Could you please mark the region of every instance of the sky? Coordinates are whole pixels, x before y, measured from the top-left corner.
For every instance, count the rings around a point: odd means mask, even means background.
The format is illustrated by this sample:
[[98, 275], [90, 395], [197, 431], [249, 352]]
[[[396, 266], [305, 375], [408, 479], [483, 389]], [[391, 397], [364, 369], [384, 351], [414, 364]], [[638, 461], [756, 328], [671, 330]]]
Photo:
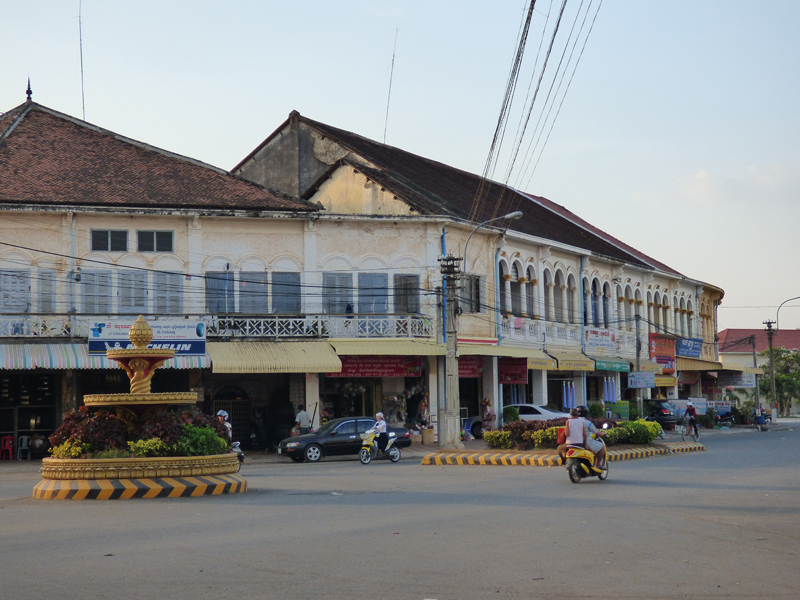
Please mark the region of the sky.
[[[678, 0], [669, 3], [637, 0], [569, 0], [517, 159], [509, 166], [526, 107], [526, 90], [535, 90], [561, 1], [537, 1], [504, 137], [490, 176], [563, 205], [587, 221], [689, 277], [724, 289], [718, 328], [764, 328], [763, 321], [779, 319], [780, 328], [800, 328], [800, 299], [780, 304], [800, 295], [800, 151], [798, 146], [800, 94], [800, 3], [790, 1]], [[484, 173], [528, 2], [524, 0], [439, 0], [241, 1], [177, 0], [110, 2], [103, 0], [0, 0], [0, 113], [23, 103], [29, 77], [34, 101], [128, 137], [230, 170], [296, 110], [308, 117], [476, 174]], [[562, 48], [572, 46], [565, 77], [549, 87]]]

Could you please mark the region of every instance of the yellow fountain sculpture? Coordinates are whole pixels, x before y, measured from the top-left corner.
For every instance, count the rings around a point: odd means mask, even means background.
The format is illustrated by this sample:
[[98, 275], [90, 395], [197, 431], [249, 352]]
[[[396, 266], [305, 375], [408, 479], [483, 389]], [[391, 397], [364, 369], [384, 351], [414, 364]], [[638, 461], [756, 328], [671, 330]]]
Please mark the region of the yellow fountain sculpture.
[[[40, 499], [115, 499], [196, 496], [246, 492], [246, 481], [237, 474], [238, 461], [234, 453], [207, 456], [100, 459], [66, 459], [46, 458], [42, 460], [42, 481], [34, 487], [33, 497]], [[151, 381], [155, 370], [174, 356], [175, 350], [147, 348], [153, 337], [152, 329], [140, 315], [128, 333], [134, 348], [106, 350], [107, 357], [117, 362], [127, 373], [131, 382], [129, 394], [97, 394], [83, 396], [86, 407], [110, 407], [134, 429], [145, 413], [161, 409], [165, 405], [192, 405], [198, 401], [197, 393], [188, 392], [151, 393]]]

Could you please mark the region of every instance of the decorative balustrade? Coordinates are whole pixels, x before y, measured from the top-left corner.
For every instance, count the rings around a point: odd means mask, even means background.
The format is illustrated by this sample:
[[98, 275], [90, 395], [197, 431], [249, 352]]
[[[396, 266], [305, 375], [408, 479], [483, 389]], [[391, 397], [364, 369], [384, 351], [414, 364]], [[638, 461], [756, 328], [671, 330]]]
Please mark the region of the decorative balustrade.
[[[434, 319], [418, 315], [322, 315], [287, 316], [279, 315], [262, 316], [244, 315], [177, 315], [143, 315], [150, 321], [184, 319], [204, 322], [208, 339], [219, 337], [236, 337], [247, 338], [260, 337], [276, 339], [305, 338], [419, 338], [433, 339], [436, 331]], [[29, 338], [33, 337], [56, 338], [89, 338], [98, 332], [98, 323], [105, 323], [113, 319], [134, 319], [136, 315], [103, 315], [67, 314], [53, 315], [14, 314], [10, 315], [0, 315], [0, 338]]]

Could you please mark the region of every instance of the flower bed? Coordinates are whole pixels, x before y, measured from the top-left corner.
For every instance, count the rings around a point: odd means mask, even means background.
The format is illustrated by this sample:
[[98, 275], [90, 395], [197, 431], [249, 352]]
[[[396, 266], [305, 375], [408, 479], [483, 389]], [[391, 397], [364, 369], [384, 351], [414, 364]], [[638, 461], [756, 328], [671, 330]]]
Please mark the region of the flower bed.
[[[557, 430], [565, 424], [566, 418], [546, 421], [517, 421], [505, 424], [500, 430], [484, 432], [484, 440], [489, 448], [498, 449], [511, 449], [523, 451], [544, 448], [557, 448]], [[607, 419], [591, 419], [598, 429], [602, 429], [604, 425], [609, 424], [603, 438], [607, 446], [623, 444], [646, 444], [651, 442], [657, 437], [661, 427], [658, 423], [643, 420], [619, 422]]]

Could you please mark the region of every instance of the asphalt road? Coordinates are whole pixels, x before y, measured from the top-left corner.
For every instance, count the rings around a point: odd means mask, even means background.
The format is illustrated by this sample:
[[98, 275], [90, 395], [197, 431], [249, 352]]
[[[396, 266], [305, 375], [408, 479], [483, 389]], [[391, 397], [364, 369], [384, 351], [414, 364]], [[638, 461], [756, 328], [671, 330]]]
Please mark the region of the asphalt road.
[[38, 476], [31, 464], [0, 465], [0, 535], [4, 567], [0, 585], [1, 598], [43, 597], [61, 599], [149, 598], [314, 599], [364, 598], [460, 600], [467, 598], [797, 598], [800, 583], [800, 429], [703, 437], [707, 451], [612, 463], [609, 479], [571, 484], [563, 468], [422, 466], [405, 458], [396, 465], [383, 460], [364, 467], [356, 460], [335, 460], [318, 464], [266, 463], [244, 465], [250, 488], [247, 494], [193, 499], [108, 501], [42, 501], [29, 498]]

